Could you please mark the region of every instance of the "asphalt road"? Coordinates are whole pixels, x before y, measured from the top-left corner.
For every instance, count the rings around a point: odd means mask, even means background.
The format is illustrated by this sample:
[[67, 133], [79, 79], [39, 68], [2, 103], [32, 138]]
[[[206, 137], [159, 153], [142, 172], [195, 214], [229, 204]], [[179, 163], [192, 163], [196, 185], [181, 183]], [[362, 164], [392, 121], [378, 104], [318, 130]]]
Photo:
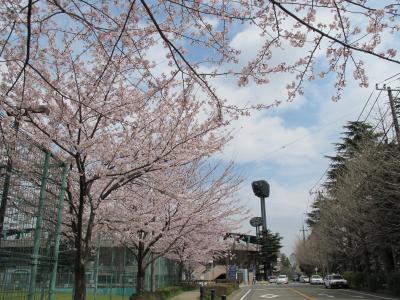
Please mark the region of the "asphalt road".
[[238, 300], [265, 300], [269, 299], [274, 300], [400, 300], [400, 299], [394, 297], [374, 294], [373, 293], [356, 291], [349, 289], [327, 289], [322, 286], [318, 286], [306, 284], [294, 283], [290, 283], [286, 285], [266, 284], [261, 283], [243, 288], [240, 294], [235, 297]]

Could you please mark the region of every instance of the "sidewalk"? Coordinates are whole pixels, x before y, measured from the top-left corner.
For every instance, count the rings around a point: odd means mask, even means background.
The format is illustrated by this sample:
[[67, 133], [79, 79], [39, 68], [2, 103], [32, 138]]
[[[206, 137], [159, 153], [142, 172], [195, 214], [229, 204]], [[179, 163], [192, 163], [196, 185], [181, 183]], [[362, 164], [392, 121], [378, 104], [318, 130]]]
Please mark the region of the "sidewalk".
[[[195, 291], [192, 291], [184, 292], [179, 295], [172, 298], [169, 300], [199, 300], [200, 296], [200, 294], [199, 290]], [[228, 296], [228, 300], [236, 300], [241, 298], [243, 289], [245, 287], [252, 286], [250, 285], [240, 285], [239, 289], [235, 291], [230, 295]]]
[[173, 300], [198, 300], [200, 296], [200, 295], [199, 291], [186, 291], [188, 292], [184, 292], [179, 295], [172, 298], [170, 299]]

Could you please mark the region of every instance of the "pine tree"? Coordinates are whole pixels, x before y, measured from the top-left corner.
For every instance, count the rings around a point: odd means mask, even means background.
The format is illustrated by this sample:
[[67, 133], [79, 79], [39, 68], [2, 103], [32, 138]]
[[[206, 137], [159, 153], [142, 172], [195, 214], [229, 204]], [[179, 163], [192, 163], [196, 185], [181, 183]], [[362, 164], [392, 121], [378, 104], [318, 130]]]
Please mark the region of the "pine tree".
[[266, 233], [261, 235], [260, 241], [261, 249], [259, 254], [260, 260], [264, 266], [264, 273], [268, 275], [272, 274], [272, 267], [277, 261], [280, 249], [282, 248], [281, 242], [282, 238], [278, 233], [273, 233], [267, 229]]
[[357, 157], [362, 147], [367, 143], [376, 143], [380, 134], [375, 134], [373, 128], [370, 124], [360, 121], [352, 121], [344, 126], [345, 131], [341, 134], [343, 135], [341, 143], [334, 143], [337, 154], [334, 156], [325, 156], [331, 160], [329, 168], [327, 172], [327, 181], [322, 185], [326, 188], [327, 196], [320, 192], [319, 191], [312, 205], [312, 209], [310, 213], [308, 213], [306, 223], [311, 227], [315, 226], [318, 222], [320, 217], [320, 210], [323, 206], [325, 202], [331, 198], [334, 198], [334, 194], [337, 187], [339, 177], [345, 174], [346, 170], [346, 161]]

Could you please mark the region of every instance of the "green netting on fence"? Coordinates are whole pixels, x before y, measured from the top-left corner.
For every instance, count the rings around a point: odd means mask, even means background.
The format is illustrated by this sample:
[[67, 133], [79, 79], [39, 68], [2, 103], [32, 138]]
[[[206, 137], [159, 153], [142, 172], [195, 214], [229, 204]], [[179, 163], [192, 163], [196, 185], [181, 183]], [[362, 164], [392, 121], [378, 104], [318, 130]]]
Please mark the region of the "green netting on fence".
[[59, 232], [63, 196], [62, 189], [63, 177], [65, 182], [66, 169], [62, 162], [53, 157], [49, 152], [34, 142], [23, 132], [14, 131], [14, 135], [10, 141], [1, 136], [0, 149], [0, 194], [1, 198], [0, 209], [0, 300], [7, 299], [47, 299], [51, 297], [50, 293], [56, 266], [58, 246], [60, 233]]
[[[0, 194], [1, 198], [0, 209], [0, 300], [72, 300], [74, 277], [74, 252], [64, 244], [59, 254], [60, 228], [67, 167], [53, 156], [50, 152], [31, 140], [27, 134], [15, 131], [11, 141], [0, 137]], [[87, 299], [107, 300], [127, 299], [131, 295], [136, 293], [137, 279], [137, 264], [132, 254], [126, 248], [115, 246], [115, 241], [108, 239], [101, 239], [94, 250], [92, 259], [86, 267]], [[177, 284], [181, 280], [178, 264], [161, 256], [154, 264], [155, 288], [161, 288]], [[148, 292], [151, 288], [152, 276], [151, 266], [146, 269], [145, 288]]]
[[[112, 241], [108, 240], [99, 242], [99, 247], [94, 252], [93, 256], [86, 266], [86, 275], [87, 299], [104, 299], [103, 296], [110, 300], [126, 299], [131, 295], [136, 293], [137, 279], [137, 264], [134, 257], [129, 250], [123, 247], [112, 246]], [[154, 264], [154, 268], [155, 288], [161, 288], [175, 285], [179, 283], [181, 279], [180, 269], [178, 263], [163, 257], [159, 257]], [[73, 263], [68, 259], [69, 255], [66, 253], [60, 255], [59, 268], [57, 273], [56, 288], [56, 293], [68, 293], [72, 294], [74, 278], [73, 269]], [[151, 291], [152, 272], [150, 265], [146, 270], [145, 285], [145, 291]]]

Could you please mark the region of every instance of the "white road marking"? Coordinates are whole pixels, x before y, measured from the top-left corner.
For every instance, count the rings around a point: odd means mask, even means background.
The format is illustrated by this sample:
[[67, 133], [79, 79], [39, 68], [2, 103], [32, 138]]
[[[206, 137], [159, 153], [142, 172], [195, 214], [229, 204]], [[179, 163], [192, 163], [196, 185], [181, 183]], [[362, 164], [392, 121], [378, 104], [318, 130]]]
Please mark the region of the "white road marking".
[[398, 300], [398, 298], [394, 298], [379, 296], [371, 294], [358, 292], [351, 290], [342, 290], [344, 291], [352, 293], [360, 294], [361, 295], [368, 296], [381, 299], [390, 300]]
[[279, 297], [279, 295], [271, 294], [266, 294], [259, 297], [263, 298], [272, 299], [278, 297]]
[[240, 299], [240, 300], [244, 300], [246, 296], [250, 293], [251, 289], [249, 289]]
[[323, 293], [317, 295], [322, 296], [326, 296], [330, 298], [336, 298], [334, 296], [326, 294], [321, 294]]

